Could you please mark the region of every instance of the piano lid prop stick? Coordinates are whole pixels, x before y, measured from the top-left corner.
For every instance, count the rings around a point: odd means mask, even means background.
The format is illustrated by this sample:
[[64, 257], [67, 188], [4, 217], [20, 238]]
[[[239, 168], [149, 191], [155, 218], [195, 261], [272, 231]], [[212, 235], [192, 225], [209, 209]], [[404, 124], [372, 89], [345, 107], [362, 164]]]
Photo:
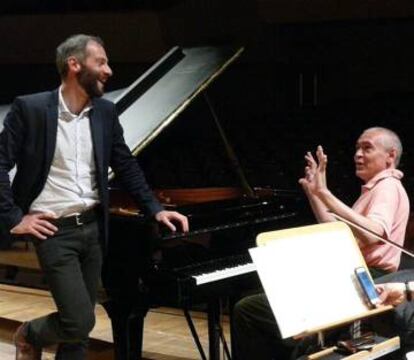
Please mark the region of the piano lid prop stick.
[[414, 253], [410, 252], [400, 245], [392, 241], [382, 237], [378, 235], [374, 232], [366, 228], [351, 221], [346, 219], [332, 211], [328, 211], [334, 218], [347, 224], [354, 228], [359, 230], [374, 237], [374, 238], [394, 247], [408, 255], [414, 258]]

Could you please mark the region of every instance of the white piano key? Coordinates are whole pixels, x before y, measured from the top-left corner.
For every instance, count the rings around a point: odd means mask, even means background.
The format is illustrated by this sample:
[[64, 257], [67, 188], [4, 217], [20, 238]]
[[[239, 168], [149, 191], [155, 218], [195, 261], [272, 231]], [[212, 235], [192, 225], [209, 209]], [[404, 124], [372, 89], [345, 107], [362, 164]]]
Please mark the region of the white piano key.
[[225, 279], [236, 276], [256, 271], [256, 267], [252, 262], [247, 264], [239, 265], [234, 267], [216, 271], [209, 273], [192, 277], [196, 280], [196, 284], [199, 285]]

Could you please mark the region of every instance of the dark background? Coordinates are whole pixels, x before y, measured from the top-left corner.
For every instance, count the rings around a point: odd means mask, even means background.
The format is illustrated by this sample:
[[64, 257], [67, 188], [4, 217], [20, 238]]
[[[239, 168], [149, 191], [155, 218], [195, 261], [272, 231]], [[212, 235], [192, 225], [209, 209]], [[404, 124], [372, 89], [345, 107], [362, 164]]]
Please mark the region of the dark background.
[[[0, 79], [0, 103], [8, 104], [17, 95], [56, 87], [59, 82], [53, 63], [55, 47], [68, 35], [79, 32], [96, 34], [104, 39], [114, 75], [108, 86], [108, 91], [128, 85], [173, 46], [242, 45], [246, 49], [241, 58], [210, 87], [209, 93], [229, 138], [239, 157], [248, 179], [253, 185], [299, 190], [297, 181], [303, 170], [303, 153], [323, 144], [329, 156], [329, 183], [334, 193], [350, 204], [358, 195], [360, 184], [354, 176], [352, 159], [355, 140], [364, 128], [371, 126], [384, 126], [395, 130], [401, 137], [405, 150], [401, 166], [406, 175], [404, 183], [412, 200], [414, 187], [414, 145], [412, 128], [414, 81], [414, 5], [409, 1], [382, 1], [304, 0], [163, 0], [153, 1], [126, 0], [122, 1], [37, 1], [2, 1], [0, 20]], [[218, 185], [235, 185], [236, 181], [230, 170], [205, 104], [200, 100], [194, 102], [169, 130], [139, 156], [151, 184], [155, 187], [194, 187]]]

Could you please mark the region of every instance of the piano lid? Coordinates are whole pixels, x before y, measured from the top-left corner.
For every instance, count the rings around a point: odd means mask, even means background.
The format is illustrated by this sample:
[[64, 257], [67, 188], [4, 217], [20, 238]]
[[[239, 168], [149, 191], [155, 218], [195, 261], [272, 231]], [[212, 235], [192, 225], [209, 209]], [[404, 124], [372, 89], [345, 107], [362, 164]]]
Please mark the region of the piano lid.
[[199, 94], [237, 58], [238, 58], [244, 49], [240, 48], [220, 47], [207, 47], [185, 48], [174, 47], [161, 59], [129, 87], [114, 101], [118, 109], [121, 124], [124, 129], [125, 141], [135, 156], [160, 134], [192, 101]]
[[[125, 140], [132, 152], [136, 155], [175, 119], [177, 115], [187, 107], [195, 97], [199, 94], [237, 58], [242, 52], [244, 48], [218, 47], [206, 47], [186, 48], [174, 47], [132, 84], [127, 88], [105, 93], [104, 97], [116, 104], [120, 117], [120, 121], [124, 129]], [[3, 121], [11, 105], [5, 104], [0, 106], [0, 132], [3, 126]]]

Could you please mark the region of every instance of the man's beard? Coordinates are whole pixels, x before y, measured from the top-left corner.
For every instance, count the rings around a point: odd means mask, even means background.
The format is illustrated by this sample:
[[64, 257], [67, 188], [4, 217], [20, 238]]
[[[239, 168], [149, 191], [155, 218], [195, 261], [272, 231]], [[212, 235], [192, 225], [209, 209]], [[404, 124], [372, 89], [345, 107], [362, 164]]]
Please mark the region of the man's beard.
[[88, 69], [83, 65], [81, 65], [81, 70], [77, 75], [78, 81], [81, 86], [85, 91], [90, 98], [101, 97], [103, 94], [103, 90], [100, 89], [98, 85], [98, 81], [99, 77], [98, 74]]

